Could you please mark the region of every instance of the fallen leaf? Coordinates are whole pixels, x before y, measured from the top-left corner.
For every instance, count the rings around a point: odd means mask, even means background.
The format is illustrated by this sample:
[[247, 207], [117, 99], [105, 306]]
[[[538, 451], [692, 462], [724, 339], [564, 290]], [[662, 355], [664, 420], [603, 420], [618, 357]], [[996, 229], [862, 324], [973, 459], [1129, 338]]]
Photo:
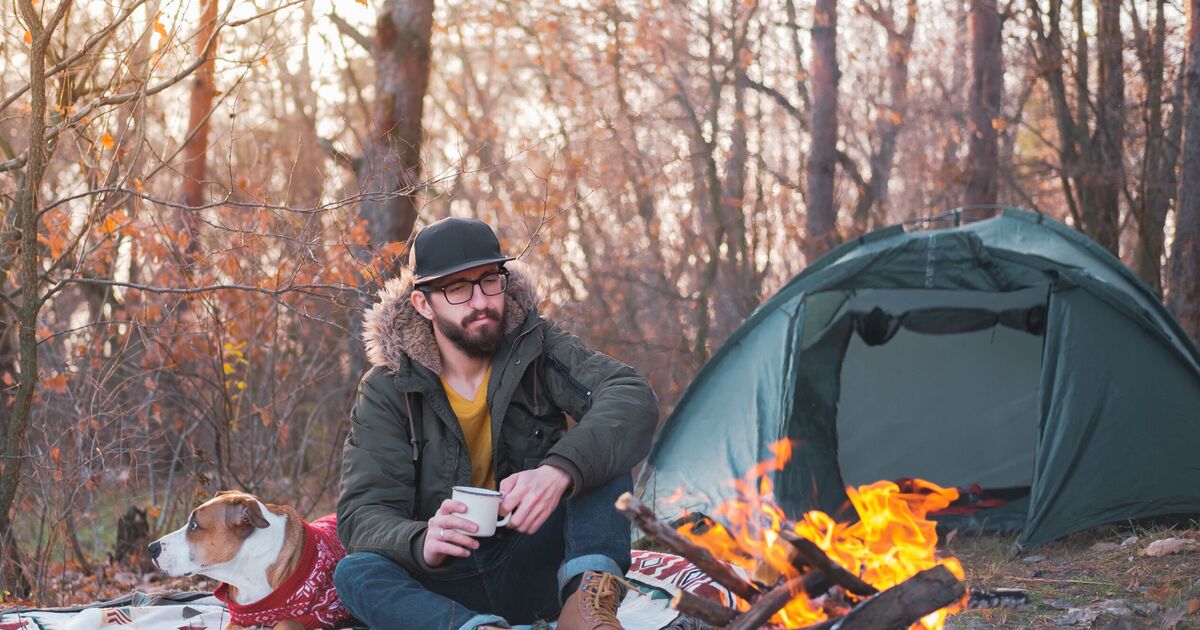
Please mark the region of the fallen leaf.
[[1121, 547], [1127, 547], [1136, 544], [1139, 540], [1138, 536], [1134, 535], [1127, 538], [1122, 541]]
[[1186, 604], [1188, 610], [1188, 614], [1193, 614], [1200, 611], [1200, 599], [1189, 599]]
[[1144, 552], [1146, 556], [1159, 557], [1181, 552], [1196, 544], [1195, 540], [1175, 538], [1165, 538], [1153, 542], [1148, 545]]
[[1153, 600], [1160, 603], [1165, 603], [1170, 597], [1172, 592], [1169, 585], [1164, 585], [1162, 586], [1148, 589], [1145, 594]]

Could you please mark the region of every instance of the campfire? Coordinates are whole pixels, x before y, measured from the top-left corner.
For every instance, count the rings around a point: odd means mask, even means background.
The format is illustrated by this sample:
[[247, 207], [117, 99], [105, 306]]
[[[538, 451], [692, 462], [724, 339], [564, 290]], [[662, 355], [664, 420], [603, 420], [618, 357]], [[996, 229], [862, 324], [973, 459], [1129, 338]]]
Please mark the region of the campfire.
[[1025, 593], [1009, 589], [971, 591], [968, 596], [961, 564], [953, 557], [938, 558], [936, 526], [927, 516], [952, 504], [959, 492], [921, 480], [885, 481], [846, 490], [860, 520], [851, 523], [839, 522], [821, 511], [811, 511], [792, 521], [775, 503], [769, 472], [781, 469], [791, 457], [791, 443], [785, 439], [770, 447], [774, 456], [734, 482], [737, 498], [718, 507], [711, 518], [694, 519], [676, 530], [656, 516], [652, 510], [628, 493], [619, 499], [616, 507], [645, 533], [689, 561], [739, 598], [737, 610], [680, 590], [670, 604], [680, 612], [729, 630], [769, 627], [850, 630], [854, 628], [941, 628], [947, 616], [964, 608], [1017, 607], [1029, 604]]

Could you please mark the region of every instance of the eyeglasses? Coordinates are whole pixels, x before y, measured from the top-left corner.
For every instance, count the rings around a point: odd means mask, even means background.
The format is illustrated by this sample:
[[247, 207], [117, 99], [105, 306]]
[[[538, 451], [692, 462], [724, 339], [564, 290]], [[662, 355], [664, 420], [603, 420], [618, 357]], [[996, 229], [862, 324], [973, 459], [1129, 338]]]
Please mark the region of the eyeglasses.
[[463, 280], [454, 282], [444, 286], [421, 286], [416, 288], [428, 294], [439, 291], [443, 294], [448, 303], [456, 305], [470, 301], [474, 291], [474, 286], [478, 285], [485, 296], [494, 296], [506, 292], [509, 272], [505, 268], [498, 271], [486, 274], [475, 280]]

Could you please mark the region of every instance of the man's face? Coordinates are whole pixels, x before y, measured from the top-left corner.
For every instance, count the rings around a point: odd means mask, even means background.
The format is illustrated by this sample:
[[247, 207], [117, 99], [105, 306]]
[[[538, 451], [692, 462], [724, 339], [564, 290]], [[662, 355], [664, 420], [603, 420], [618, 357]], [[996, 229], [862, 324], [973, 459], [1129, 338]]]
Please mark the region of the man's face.
[[[494, 355], [504, 337], [505, 309], [505, 293], [486, 295], [479, 284], [467, 284], [499, 271], [499, 265], [492, 264], [463, 271], [434, 282], [429, 286], [439, 289], [424, 294], [429, 308], [432, 312], [433, 326], [444, 336], [467, 355], [476, 358], [488, 358]], [[447, 297], [457, 300], [468, 293], [470, 297], [464, 302], [453, 305]], [[490, 282], [494, 283], [497, 279], [493, 277]]]

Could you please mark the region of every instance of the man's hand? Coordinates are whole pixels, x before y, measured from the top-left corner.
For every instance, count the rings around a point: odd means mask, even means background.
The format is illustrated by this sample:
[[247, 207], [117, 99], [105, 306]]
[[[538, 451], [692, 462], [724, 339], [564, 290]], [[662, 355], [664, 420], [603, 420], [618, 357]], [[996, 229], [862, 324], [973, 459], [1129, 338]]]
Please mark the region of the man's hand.
[[571, 483], [571, 477], [564, 471], [551, 465], [543, 465], [536, 469], [520, 472], [510, 476], [501, 481], [499, 489], [504, 496], [500, 506], [501, 515], [513, 512], [507, 527], [524, 534], [536, 533], [556, 508], [562, 496]]
[[478, 532], [478, 527], [475, 523], [454, 515], [466, 512], [468, 508], [464, 503], [447, 498], [441, 505], [435, 515], [429, 520], [422, 553], [425, 562], [432, 567], [438, 566], [445, 560], [446, 556], [469, 557], [471, 551], [479, 548], [480, 542], [463, 532]]

